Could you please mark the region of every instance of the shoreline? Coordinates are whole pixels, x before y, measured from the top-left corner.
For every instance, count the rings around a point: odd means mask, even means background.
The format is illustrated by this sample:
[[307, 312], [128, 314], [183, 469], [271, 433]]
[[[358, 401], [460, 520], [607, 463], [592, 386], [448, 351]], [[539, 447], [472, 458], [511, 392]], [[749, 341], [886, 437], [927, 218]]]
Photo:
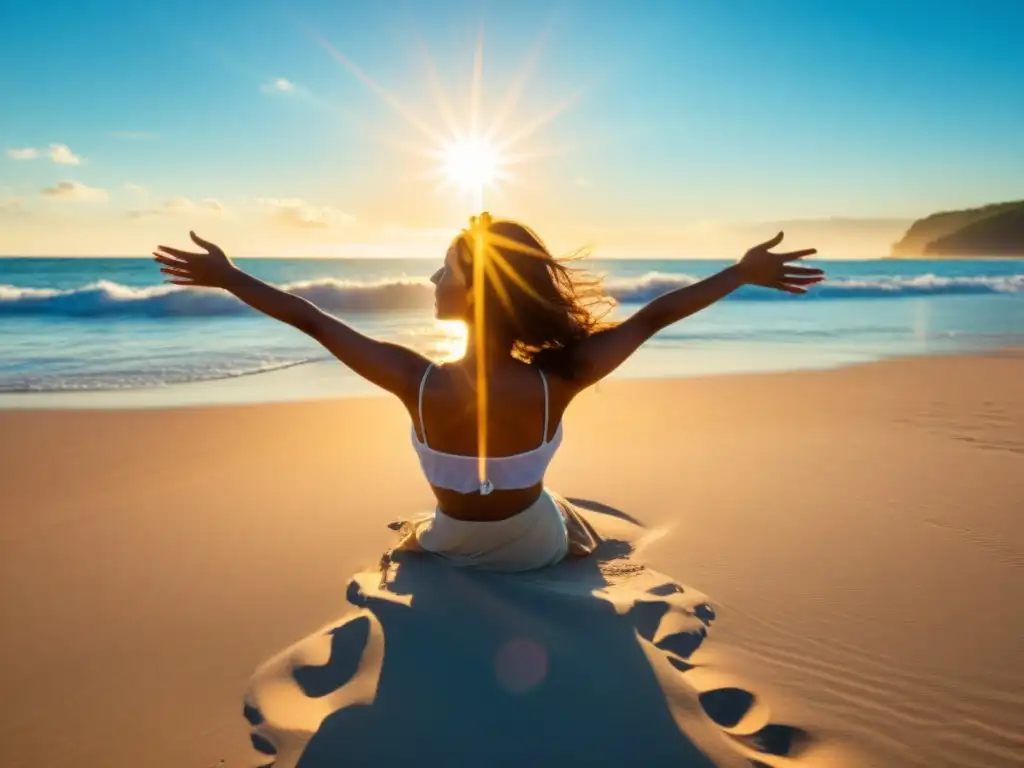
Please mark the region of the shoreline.
[[[137, 389], [119, 389], [75, 391], [19, 392], [0, 393], [0, 413], [7, 411], [48, 412], [165, 410], [298, 403], [313, 403], [387, 397], [388, 393], [357, 377], [335, 361], [319, 361], [289, 366], [279, 370], [220, 379]], [[792, 366], [772, 366], [679, 373], [656, 376], [617, 373], [597, 386], [606, 385], [608, 381], [681, 381], [725, 377], [737, 377], [834, 370], [905, 360], [1014, 354], [1020, 347], [994, 345], [967, 350], [931, 351], [914, 354], [875, 355], [867, 359], [839, 360]], [[318, 368], [315, 376], [318, 380], [309, 391], [288, 396], [267, 392], [268, 384], [254, 385], [252, 381], [288, 377]], [[323, 394], [314, 394], [313, 389], [320, 389]]]

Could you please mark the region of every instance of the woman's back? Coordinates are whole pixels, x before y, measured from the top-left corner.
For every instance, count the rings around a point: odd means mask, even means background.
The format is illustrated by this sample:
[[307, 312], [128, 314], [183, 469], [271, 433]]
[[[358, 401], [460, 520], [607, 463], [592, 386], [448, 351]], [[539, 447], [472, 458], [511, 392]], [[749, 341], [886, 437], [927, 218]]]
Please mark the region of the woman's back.
[[[468, 520], [497, 520], [510, 517], [534, 502], [543, 489], [543, 475], [561, 440], [561, 418], [566, 405], [560, 379], [510, 358], [507, 363], [495, 366], [486, 384], [486, 431], [480, 429], [481, 390], [477, 383], [475, 365], [464, 361], [426, 369], [415, 402], [406, 403], [413, 421], [413, 443], [442, 511], [453, 517]], [[485, 439], [483, 477], [479, 459], [481, 437]]]

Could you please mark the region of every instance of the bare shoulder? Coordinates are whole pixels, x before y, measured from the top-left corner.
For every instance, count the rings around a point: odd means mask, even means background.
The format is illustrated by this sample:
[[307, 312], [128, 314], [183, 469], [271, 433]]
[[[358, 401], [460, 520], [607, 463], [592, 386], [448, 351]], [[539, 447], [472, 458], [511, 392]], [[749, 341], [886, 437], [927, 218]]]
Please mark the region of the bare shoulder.
[[407, 384], [400, 393], [396, 393], [403, 404], [411, 413], [417, 413], [421, 391], [426, 396], [428, 389], [432, 394], [438, 390], [438, 380], [445, 377], [446, 373], [442, 370], [442, 366], [426, 357], [415, 353], [417, 358], [409, 360], [409, 372]]
[[560, 417], [582, 388], [579, 381], [564, 376], [554, 371], [544, 371], [544, 375], [547, 382], [550, 406], [553, 416]]

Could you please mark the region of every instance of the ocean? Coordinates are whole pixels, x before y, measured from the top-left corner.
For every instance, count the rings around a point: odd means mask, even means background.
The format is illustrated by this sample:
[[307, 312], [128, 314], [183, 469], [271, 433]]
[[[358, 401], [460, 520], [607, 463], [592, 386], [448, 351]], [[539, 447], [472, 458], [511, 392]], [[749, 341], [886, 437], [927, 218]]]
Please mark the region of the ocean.
[[[163, 285], [157, 265], [150, 258], [0, 258], [0, 407], [121, 407], [287, 400], [366, 394], [374, 391], [298, 331], [260, 315], [224, 292]], [[800, 298], [747, 286], [722, 302], [659, 333], [614, 375], [635, 378], [682, 377], [717, 373], [822, 368], [908, 355], [951, 353], [1024, 343], [1024, 260], [818, 260], [811, 263], [828, 269], [828, 281]], [[432, 316], [432, 287], [426, 278], [439, 265], [429, 260], [375, 259], [239, 259], [238, 264], [255, 275], [304, 296], [373, 336], [403, 343], [436, 358], [457, 356], [461, 343], [458, 325], [437, 323]], [[593, 260], [586, 267], [605, 276], [607, 289], [620, 303], [613, 317], [625, 317], [651, 298], [715, 272], [727, 263], [713, 260]]]

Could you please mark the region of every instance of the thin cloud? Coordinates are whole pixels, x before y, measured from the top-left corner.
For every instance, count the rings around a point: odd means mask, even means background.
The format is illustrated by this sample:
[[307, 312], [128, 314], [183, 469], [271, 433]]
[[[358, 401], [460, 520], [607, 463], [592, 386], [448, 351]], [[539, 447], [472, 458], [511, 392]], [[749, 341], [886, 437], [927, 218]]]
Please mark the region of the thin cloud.
[[177, 197], [164, 201], [161, 205], [151, 208], [130, 210], [125, 214], [130, 218], [142, 218], [154, 216], [200, 215], [222, 216], [227, 214], [227, 209], [221, 202], [214, 198], [206, 198], [200, 201], [196, 201], [183, 197]]
[[39, 157], [39, 150], [32, 148], [11, 148], [6, 151], [9, 157], [16, 160], [31, 160]]
[[272, 219], [281, 225], [296, 228], [324, 228], [334, 226], [353, 226], [356, 222], [356, 218], [352, 215], [330, 206], [314, 206], [301, 199], [258, 198], [257, 202], [261, 205]]
[[124, 189], [133, 195], [144, 196], [148, 196], [148, 190], [143, 186], [132, 183], [124, 183]]
[[292, 93], [295, 89], [295, 84], [288, 79], [279, 77], [261, 85], [260, 88], [265, 92]]
[[93, 188], [74, 180], [61, 180], [56, 185], [40, 190], [43, 196], [55, 199], [71, 201], [86, 201], [93, 202], [106, 201], [109, 196], [106, 190], [98, 188]]
[[74, 153], [67, 145], [54, 143], [50, 145], [48, 149], [26, 148], [7, 149], [7, 155], [16, 160], [33, 160], [39, 158], [45, 153], [54, 163], [65, 165], [80, 165], [83, 159]]

